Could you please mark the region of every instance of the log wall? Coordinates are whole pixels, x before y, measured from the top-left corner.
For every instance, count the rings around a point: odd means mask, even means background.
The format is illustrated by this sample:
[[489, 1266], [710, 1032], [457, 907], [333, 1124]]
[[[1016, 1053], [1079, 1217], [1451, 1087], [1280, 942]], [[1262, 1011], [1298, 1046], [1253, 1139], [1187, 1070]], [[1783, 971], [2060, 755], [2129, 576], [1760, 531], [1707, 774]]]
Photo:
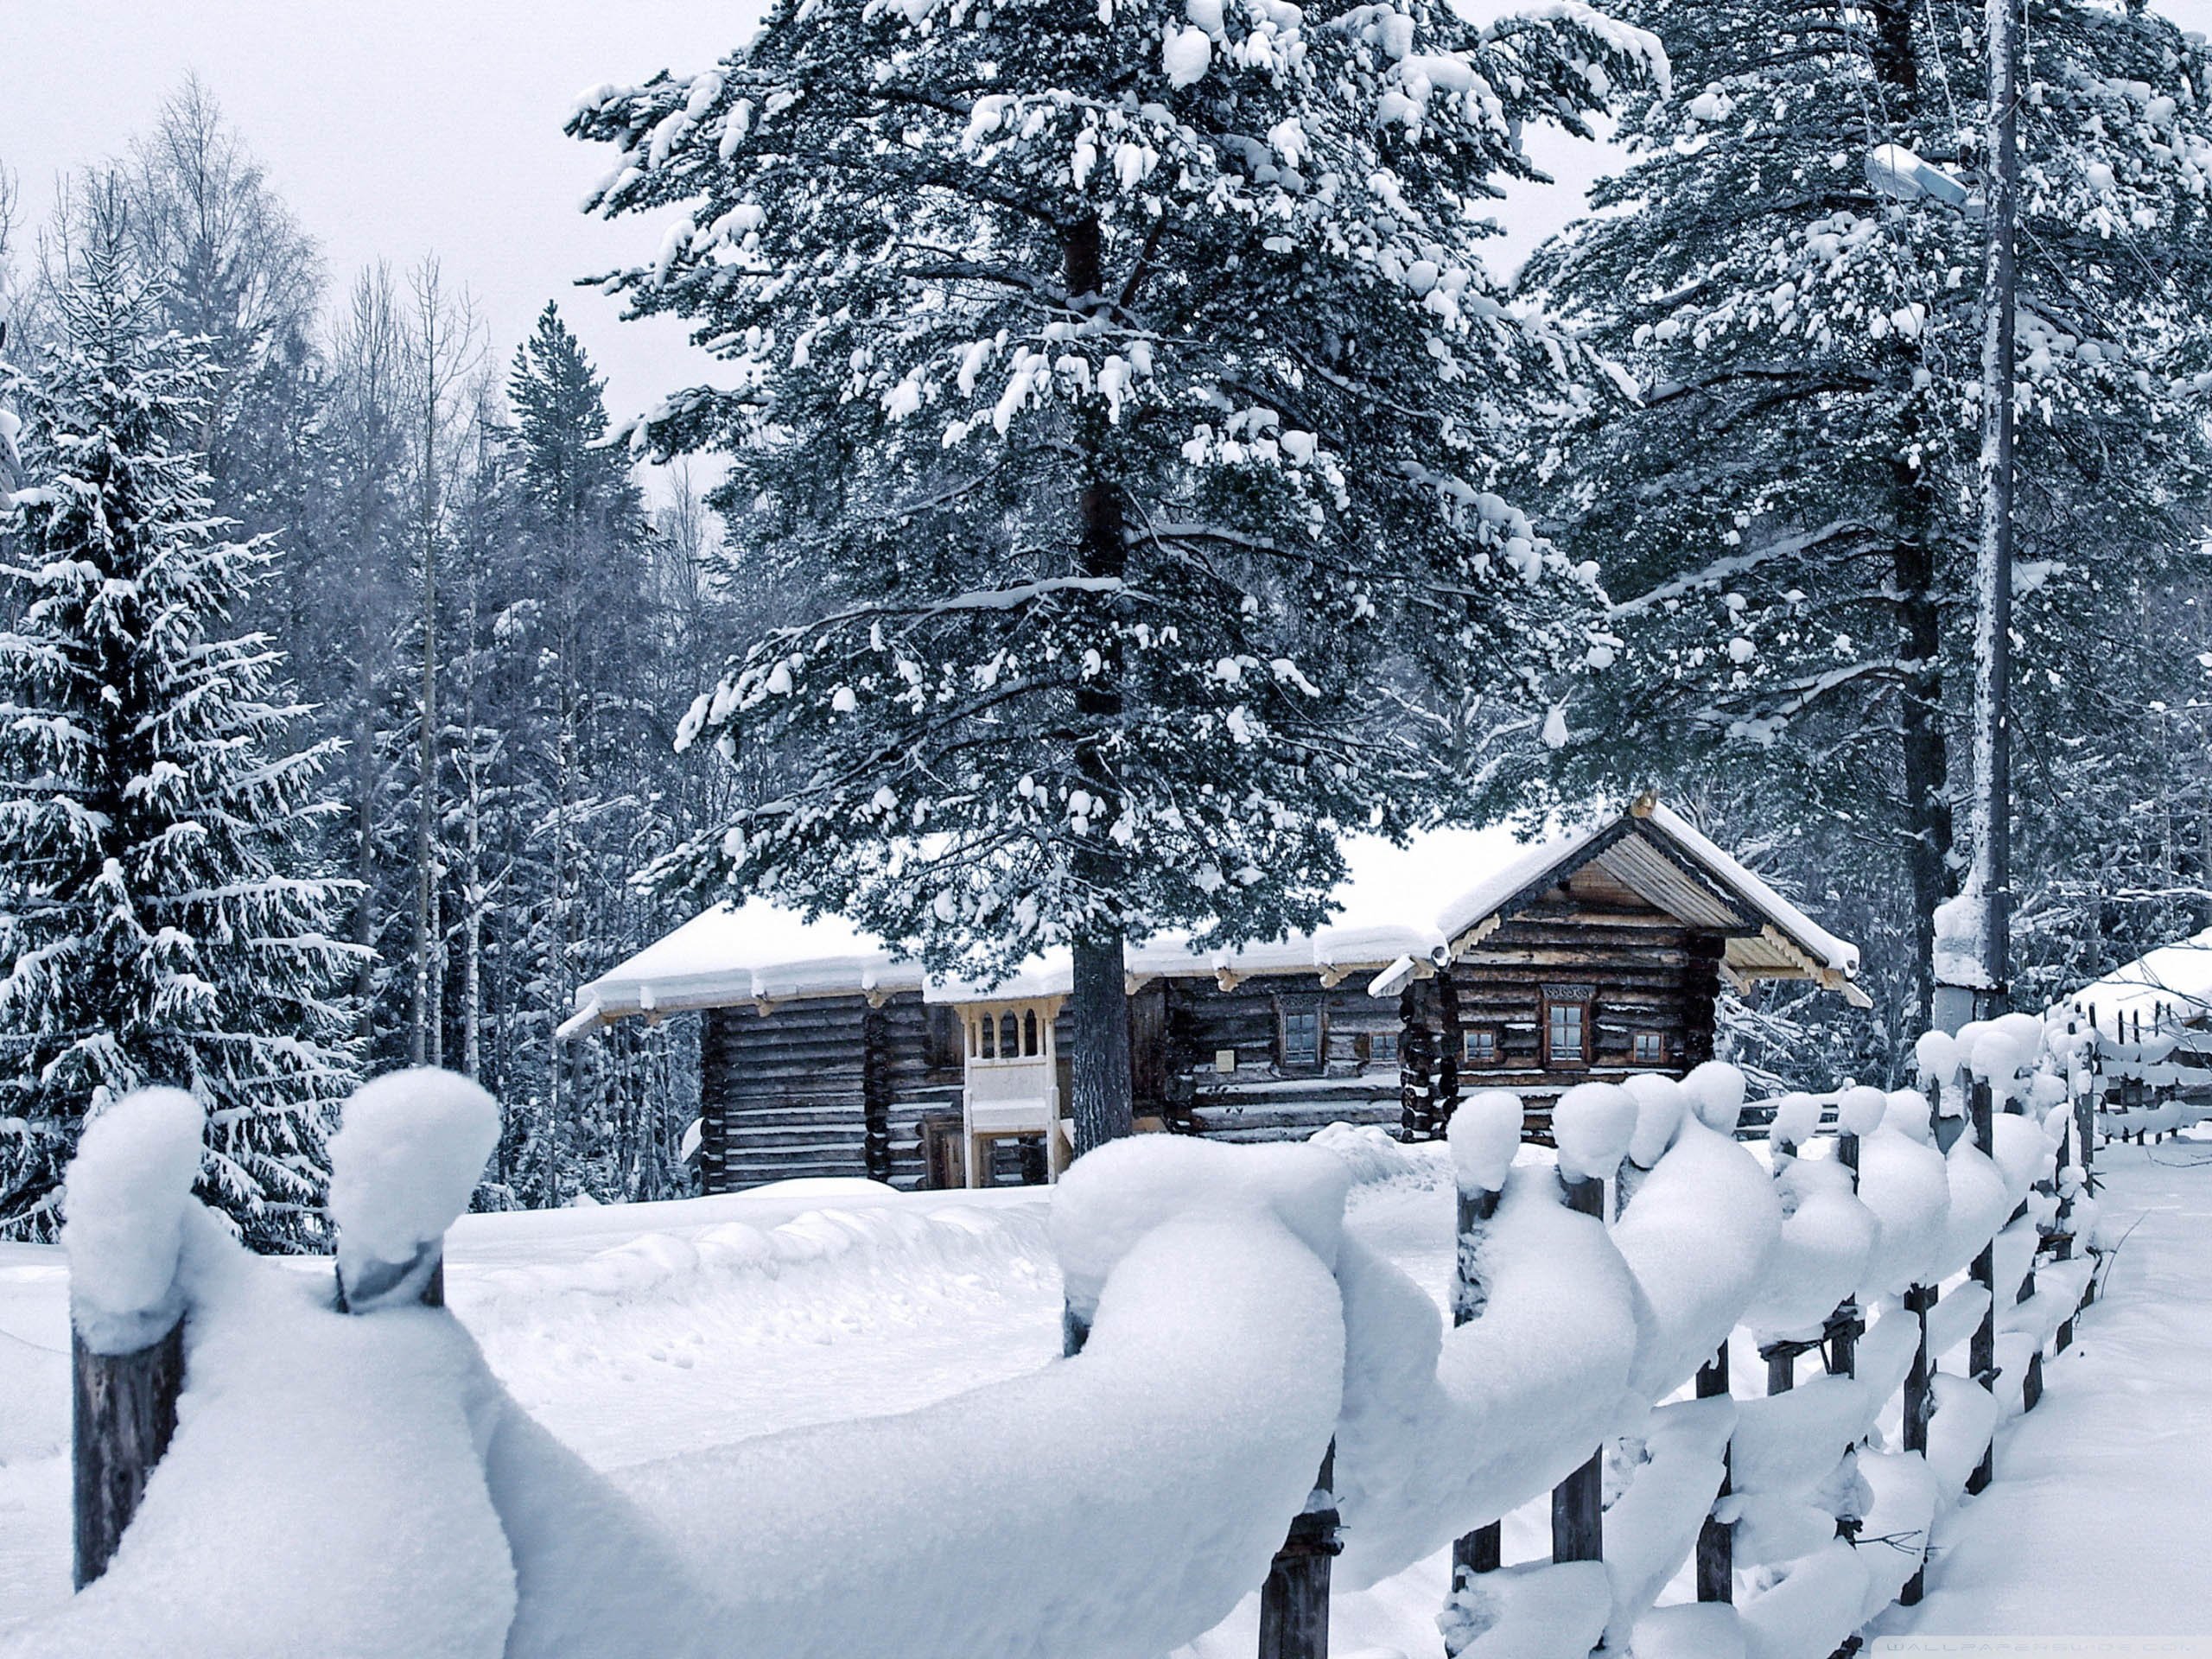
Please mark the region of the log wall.
[[[709, 1193], [734, 1191], [778, 1179], [821, 1176], [874, 1176], [905, 1188], [922, 1185], [921, 1121], [927, 1114], [959, 1111], [963, 1076], [957, 1020], [950, 1009], [927, 1009], [918, 992], [890, 996], [876, 1009], [861, 995], [800, 999], [774, 1005], [765, 1014], [748, 1006], [709, 1010], [702, 1025], [702, 1189]], [[868, 1142], [873, 1116], [880, 1147], [872, 1169]], [[931, 1023], [950, 1026], [931, 1041]]]
[[[1157, 1116], [1171, 1129], [1238, 1141], [1303, 1138], [1333, 1121], [1384, 1126], [1418, 1139], [1441, 1133], [1451, 1104], [1464, 1094], [1492, 1086], [1522, 1092], [1539, 1122], [1565, 1087], [1656, 1069], [1676, 1075], [1711, 1057], [1723, 937], [1687, 928], [1591, 866], [1501, 925], [1437, 976], [1414, 983], [1404, 996], [1370, 997], [1366, 974], [1325, 988], [1313, 973], [1259, 976], [1224, 987], [1209, 978], [1173, 978], [1141, 986], [1132, 1000], [1133, 1069], [1139, 1117]], [[921, 1125], [925, 1115], [959, 1114], [963, 1071], [957, 1014], [908, 992], [873, 1007], [858, 994], [709, 1011], [702, 1029], [702, 1186], [715, 1193], [792, 1177], [871, 1174], [906, 1188], [925, 1184]], [[1546, 1065], [1541, 1028], [1546, 987], [1586, 986], [1591, 992], [1590, 1059], [1583, 1065]], [[1286, 1064], [1281, 1046], [1285, 1014], [1319, 1014], [1322, 1052], [1312, 1064]], [[1465, 1060], [1467, 1032], [1495, 1033], [1496, 1061]], [[1636, 1033], [1657, 1033], [1666, 1050], [1657, 1067], [1636, 1061]], [[1064, 1014], [1058, 1033], [1064, 1061], [1072, 1036]]]

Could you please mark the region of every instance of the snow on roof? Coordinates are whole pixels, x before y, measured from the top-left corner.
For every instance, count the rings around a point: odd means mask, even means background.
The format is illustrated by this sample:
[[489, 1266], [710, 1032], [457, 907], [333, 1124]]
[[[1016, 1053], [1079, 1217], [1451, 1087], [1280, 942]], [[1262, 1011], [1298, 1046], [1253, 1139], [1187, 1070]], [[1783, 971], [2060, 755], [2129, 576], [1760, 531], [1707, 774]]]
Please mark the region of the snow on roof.
[[1649, 820], [1712, 868], [1768, 920], [1827, 968], [1847, 976], [1856, 975], [1859, 961], [1859, 948], [1820, 927], [1811, 918], [1662, 802], [1654, 801], [1649, 807]]
[[2087, 1012], [2094, 1007], [2100, 1032], [2108, 1036], [2117, 1032], [2120, 1019], [2139, 1020], [2145, 1027], [2153, 1027], [2161, 1011], [2183, 1023], [2212, 1016], [2212, 929], [2179, 942], [2158, 948], [2063, 998], [2064, 1006]]
[[[1550, 821], [1532, 838], [1510, 824], [1429, 830], [1400, 847], [1376, 836], [1351, 835], [1342, 842], [1349, 874], [1335, 893], [1336, 914], [1319, 930], [1224, 950], [1196, 950], [1181, 933], [1164, 934], [1128, 948], [1126, 969], [1134, 978], [1344, 970], [1438, 961], [1463, 937], [1602, 838], [1642, 828], [1673, 849], [1827, 973], [1847, 977], [1858, 969], [1858, 949], [1830, 934], [1673, 811], [1653, 801], [1630, 810], [1594, 805]], [[925, 975], [920, 965], [832, 915], [810, 921], [763, 898], [717, 905], [582, 988], [560, 1034], [569, 1037], [626, 1015], [825, 995], [921, 990], [931, 1001], [1009, 1000], [1065, 994], [1071, 980], [1065, 950], [1034, 957], [1013, 976], [988, 984]]]

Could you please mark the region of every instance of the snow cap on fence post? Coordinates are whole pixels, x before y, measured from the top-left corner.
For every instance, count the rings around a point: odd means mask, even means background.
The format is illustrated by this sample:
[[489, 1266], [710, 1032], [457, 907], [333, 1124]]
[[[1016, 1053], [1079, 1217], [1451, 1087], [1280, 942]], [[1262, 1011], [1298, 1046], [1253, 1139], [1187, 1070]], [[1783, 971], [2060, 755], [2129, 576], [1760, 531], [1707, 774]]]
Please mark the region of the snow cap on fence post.
[[1719, 1134], [1734, 1135], [1747, 1092], [1744, 1073], [1732, 1064], [1709, 1060], [1691, 1070], [1681, 1084], [1700, 1121]]
[[1884, 1124], [1923, 1144], [1932, 1144], [1934, 1138], [1933, 1112], [1928, 1096], [1916, 1090], [1904, 1089], [1889, 1092]]
[[1690, 1103], [1680, 1083], [1672, 1078], [1655, 1074], [1643, 1074], [1629, 1077], [1620, 1085], [1636, 1103], [1637, 1122], [1627, 1154], [1630, 1161], [1645, 1170], [1652, 1168], [1676, 1139]]
[[1840, 1133], [1863, 1137], [1872, 1135], [1881, 1126], [1889, 1110], [1889, 1098], [1884, 1091], [1866, 1085], [1857, 1085], [1843, 1090], [1838, 1098], [1838, 1127]]
[[466, 1077], [433, 1068], [416, 1068], [388, 1074], [365, 1084], [346, 1102], [339, 1130], [328, 1142], [333, 1170], [328, 1210], [339, 1230], [338, 1267], [341, 1306], [355, 1313], [420, 1300], [441, 1262], [444, 1233], [466, 1208], [499, 1135], [499, 1114], [493, 1096]]
[[1770, 1128], [1770, 1141], [1778, 1147], [1802, 1148], [1817, 1135], [1822, 1111], [1821, 1102], [1813, 1095], [1800, 1090], [1785, 1093], [1777, 1102]]
[[1460, 1191], [1502, 1192], [1521, 1141], [1525, 1113], [1519, 1096], [1499, 1089], [1480, 1091], [1460, 1103], [1447, 1126], [1446, 1137]]
[[1915, 1043], [1915, 1056], [1918, 1071], [1923, 1079], [1940, 1085], [1949, 1082], [1958, 1071], [1961, 1063], [1960, 1048], [1951, 1033], [1939, 1030], [1931, 1030], [1921, 1035]]
[[1589, 1082], [1567, 1090], [1554, 1107], [1552, 1122], [1560, 1176], [1568, 1181], [1604, 1179], [1614, 1174], [1627, 1152], [1637, 1127], [1636, 1101], [1617, 1084]]
[[111, 1356], [136, 1352], [154, 1344], [175, 1324], [183, 1309], [177, 1274], [186, 1224], [201, 1163], [205, 1113], [200, 1103], [181, 1089], [153, 1088], [130, 1093], [94, 1117], [86, 1129], [65, 1179], [63, 1242], [69, 1258], [72, 1316], [78, 1333], [91, 1351]]

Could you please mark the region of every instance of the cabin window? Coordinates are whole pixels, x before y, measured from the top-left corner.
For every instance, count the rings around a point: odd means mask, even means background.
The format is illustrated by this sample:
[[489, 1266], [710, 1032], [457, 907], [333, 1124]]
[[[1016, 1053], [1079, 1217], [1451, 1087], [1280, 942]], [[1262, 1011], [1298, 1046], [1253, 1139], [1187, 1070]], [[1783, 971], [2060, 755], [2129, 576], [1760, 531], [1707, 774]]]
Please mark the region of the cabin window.
[[1634, 1033], [1632, 1040], [1632, 1058], [1635, 1065], [1648, 1066], [1663, 1066], [1668, 1061], [1667, 1040], [1664, 1033], [1650, 1031], [1639, 1031]]
[[1396, 1065], [1400, 1057], [1400, 1033], [1394, 1030], [1371, 1033], [1368, 1039], [1368, 1058], [1371, 1063]]
[[1501, 1056], [1500, 1034], [1497, 1027], [1485, 1026], [1467, 1028], [1463, 1034], [1463, 1057], [1465, 1063], [1472, 1065], [1487, 1066], [1498, 1065]]
[[1316, 1066], [1320, 1062], [1323, 1030], [1321, 1015], [1318, 1007], [1284, 1007], [1280, 1015], [1279, 1061], [1285, 1067]]
[[1591, 1061], [1592, 994], [1587, 987], [1546, 988], [1543, 995], [1543, 1063], [1548, 1066], [1585, 1066]]
[[1039, 1039], [1039, 1024], [1037, 1013], [1033, 1009], [1026, 1013], [1024, 1019], [1024, 1053], [1033, 1058], [1041, 1052]]

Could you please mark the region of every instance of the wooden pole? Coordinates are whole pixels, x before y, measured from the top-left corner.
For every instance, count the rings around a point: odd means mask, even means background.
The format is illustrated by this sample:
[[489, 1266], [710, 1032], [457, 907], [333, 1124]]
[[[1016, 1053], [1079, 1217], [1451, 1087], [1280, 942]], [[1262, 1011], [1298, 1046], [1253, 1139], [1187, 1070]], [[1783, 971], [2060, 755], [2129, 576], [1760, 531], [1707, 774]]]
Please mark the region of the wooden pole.
[[[1834, 1311], [1824, 1332], [1827, 1346], [1826, 1369], [1830, 1375], [1855, 1376], [1855, 1351], [1857, 1338], [1865, 1327], [1860, 1308], [1855, 1299], [1848, 1297]], [[1861, 1146], [1858, 1135], [1840, 1132], [1838, 1139], [1838, 1161], [1849, 1171], [1854, 1192], [1858, 1190]]]
[[[1603, 1560], [1602, 1446], [1554, 1490], [1552, 1506], [1553, 1558], [1555, 1563]], [[1605, 1209], [1605, 1183], [1601, 1178], [1562, 1179], [1567, 1208], [1578, 1213], [1602, 1218]]]
[[1333, 1497], [1333, 1446], [1325, 1456], [1308, 1506], [1293, 1521], [1285, 1541], [1274, 1558], [1262, 1592], [1259, 1622], [1258, 1659], [1327, 1659], [1332, 1560], [1341, 1550], [1339, 1516]]
[[[1474, 1251], [1481, 1230], [1494, 1217], [1501, 1194], [1488, 1189], [1461, 1190], [1458, 1196], [1458, 1259], [1453, 1287], [1452, 1311], [1454, 1327], [1465, 1325], [1479, 1315], [1484, 1300], [1482, 1286], [1475, 1272]], [[1493, 1522], [1455, 1541], [1453, 1553], [1455, 1584], [1460, 1572], [1493, 1571], [1502, 1565], [1502, 1522]]]
[[74, 1586], [80, 1591], [105, 1573], [142, 1499], [152, 1470], [165, 1452], [174, 1434], [184, 1373], [183, 1320], [180, 1318], [163, 1336], [145, 1348], [123, 1355], [103, 1355], [92, 1351], [73, 1328], [73, 1570]]
[[[1973, 1268], [1973, 1280], [1990, 1294], [1985, 1312], [1970, 1341], [1970, 1376], [1993, 1395], [1995, 1378], [1995, 1257], [1993, 1239], [1977, 1255]], [[1970, 1109], [1976, 1147], [1986, 1156], [1993, 1154], [1993, 1097], [1989, 1083], [1977, 1079], [1970, 1089]], [[1985, 1491], [1993, 1478], [1993, 1429], [1991, 1442], [1967, 1482], [1967, 1492], [1974, 1495]]]
[[[1938, 1287], [1916, 1284], [1907, 1290], [1904, 1301], [1904, 1310], [1915, 1317], [1917, 1325], [1917, 1344], [1904, 1390], [1903, 1436], [1905, 1451], [1917, 1452], [1925, 1459], [1927, 1454], [1929, 1427], [1933, 1413], [1932, 1381], [1935, 1365], [1929, 1350], [1929, 1324], [1930, 1313], [1938, 1303]], [[1917, 1605], [1924, 1593], [1924, 1559], [1901, 1590], [1899, 1599], [1904, 1605]]]
[[[1700, 1602], [1728, 1602], [1732, 1600], [1732, 1530], [1709, 1511], [1700, 1525], [1695, 1555], [1696, 1599]], [[1701, 1399], [1724, 1396], [1731, 1393], [1728, 1347], [1725, 1339], [1714, 1356], [1696, 1375], [1696, 1396]], [[1715, 1500], [1729, 1496], [1732, 1491], [1732, 1448], [1724, 1448], [1724, 1474]]]
[[[1452, 1296], [1453, 1327], [1463, 1326], [1478, 1317], [1487, 1299], [1477, 1269], [1477, 1250], [1481, 1233], [1496, 1213], [1502, 1194], [1491, 1189], [1460, 1187], [1458, 1191], [1456, 1225], [1457, 1255]], [[1502, 1565], [1502, 1522], [1494, 1521], [1456, 1539], [1452, 1551], [1452, 1589], [1459, 1589], [1471, 1574], [1497, 1571]]]

